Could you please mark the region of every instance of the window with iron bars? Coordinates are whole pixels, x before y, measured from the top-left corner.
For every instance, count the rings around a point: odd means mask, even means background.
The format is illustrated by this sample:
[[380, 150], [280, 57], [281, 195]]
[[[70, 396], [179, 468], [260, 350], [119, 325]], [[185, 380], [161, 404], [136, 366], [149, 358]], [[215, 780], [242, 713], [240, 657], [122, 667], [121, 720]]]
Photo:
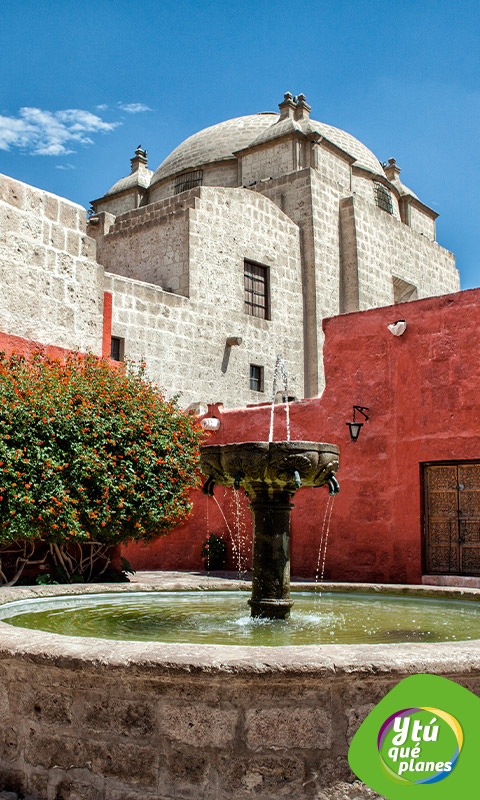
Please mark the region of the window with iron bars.
[[178, 194], [189, 189], [193, 188], [202, 184], [203, 174], [203, 170], [196, 170], [184, 174], [177, 177], [175, 185], [175, 194]]
[[375, 201], [377, 206], [388, 213], [393, 215], [393, 206], [392, 201], [391, 194], [387, 188], [382, 184], [374, 181], [374, 185]]
[[244, 265], [244, 287], [245, 309], [246, 313], [255, 317], [266, 319], [270, 319], [269, 298], [268, 273], [268, 268], [245, 260]]

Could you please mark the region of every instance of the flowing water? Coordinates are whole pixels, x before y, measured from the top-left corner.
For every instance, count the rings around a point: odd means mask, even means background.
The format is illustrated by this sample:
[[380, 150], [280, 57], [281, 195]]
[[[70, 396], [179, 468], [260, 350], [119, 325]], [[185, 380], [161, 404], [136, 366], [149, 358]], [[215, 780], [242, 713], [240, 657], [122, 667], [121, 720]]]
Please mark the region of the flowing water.
[[13, 602], [0, 607], [0, 619], [12, 625], [67, 635], [113, 639], [203, 644], [280, 646], [289, 645], [457, 641], [480, 638], [480, 602], [385, 595], [323, 592], [321, 606], [316, 603], [315, 592], [293, 592], [294, 612], [288, 621], [254, 619], [250, 617], [247, 604], [248, 592], [205, 591], [184, 592], [128, 593], [35, 599]]
[[282, 389], [285, 400], [286, 424], [287, 441], [290, 441], [290, 425], [289, 412], [288, 389], [288, 380], [285, 365], [282, 356], [278, 355], [276, 361], [274, 372], [272, 395], [272, 400], [269, 437], [269, 442], [273, 442], [273, 436], [274, 414], [276, 394], [277, 394], [279, 377], [281, 377], [283, 384]]

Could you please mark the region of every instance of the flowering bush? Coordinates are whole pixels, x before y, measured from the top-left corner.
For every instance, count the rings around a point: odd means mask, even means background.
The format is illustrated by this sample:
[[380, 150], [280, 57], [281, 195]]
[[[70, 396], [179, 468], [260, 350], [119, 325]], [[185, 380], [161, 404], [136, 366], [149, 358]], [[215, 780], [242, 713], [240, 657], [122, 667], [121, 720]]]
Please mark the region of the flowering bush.
[[[201, 430], [193, 417], [180, 411], [174, 401], [167, 401], [160, 391], [144, 378], [144, 369], [128, 366], [124, 369], [90, 355], [83, 357], [72, 354], [64, 363], [38, 352], [29, 360], [17, 355], [0, 354], [0, 548], [13, 552], [23, 542], [23, 555], [16, 556], [18, 572], [29, 551], [25, 544], [38, 539], [47, 544], [57, 563], [67, 574], [71, 573], [72, 545], [96, 543], [104, 547], [115, 545], [130, 539], [151, 539], [165, 533], [189, 514], [188, 489], [196, 483], [196, 468]], [[0, 561], [0, 581], [7, 582]]]
[[227, 558], [227, 545], [223, 539], [213, 534], [208, 534], [202, 545], [201, 555], [208, 569], [220, 569], [225, 566]]

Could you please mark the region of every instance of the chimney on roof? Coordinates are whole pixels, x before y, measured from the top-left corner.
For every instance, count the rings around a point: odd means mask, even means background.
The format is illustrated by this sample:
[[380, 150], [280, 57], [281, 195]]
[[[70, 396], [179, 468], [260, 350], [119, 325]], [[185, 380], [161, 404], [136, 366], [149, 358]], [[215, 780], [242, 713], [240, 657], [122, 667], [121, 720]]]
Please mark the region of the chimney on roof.
[[310, 111], [311, 111], [311, 106], [306, 103], [306, 98], [304, 94], [299, 94], [297, 103], [295, 109], [294, 116], [294, 120], [309, 119]]
[[384, 165], [384, 171], [389, 181], [394, 181], [400, 175], [401, 169], [396, 165], [396, 161], [393, 157], [388, 160], [388, 165]]
[[134, 158], [131, 159], [131, 174], [137, 171], [141, 168], [147, 168], [147, 157], [148, 151], [142, 149], [140, 144], [135, 151]]
[[293, 119], [296, 107], [292, 94], [290, 92], [286, 92], [284, 96], [284, 101], [279, 104], [280, 114], [280, 121], [290, 118]]

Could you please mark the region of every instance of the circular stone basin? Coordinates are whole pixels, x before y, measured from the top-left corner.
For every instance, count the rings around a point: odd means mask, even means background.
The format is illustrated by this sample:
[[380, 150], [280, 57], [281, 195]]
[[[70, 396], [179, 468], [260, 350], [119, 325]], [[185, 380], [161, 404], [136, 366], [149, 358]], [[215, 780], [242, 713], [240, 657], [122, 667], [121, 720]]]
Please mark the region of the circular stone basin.
[[[7, 756], [1, 762], [2, 787], [44, 798], [64, 796], [65, 787], [77, 797], [146, 798], [210, 797], [215, 786], [215, 800], [271, 800], [275, 798], [368, 800], [373, 794], [350, 774], [347, 757], [350, 740], [367, 713], [404, 677], [418, 673], [441, 675], [464, 685], [480, 696], [479, 658], [480, 641], [418, 641], [344, 645], [330, 643], [327, 625], [322, 625], [324, 639], [317, 644], [275, 647], [192, 643], [164, 641], [119, 641], [68, 635], [17, 627], [2, 620], [0, 624], [0, 703]], [[239, 589], [239, 582], [191, 574], [163, 573], [159, 581], [128, 586], [38, 586], [0, 589], [0, 606], [9, 617], [20, 611], [17, 601], [53, 600], [60, 607], [77, 598], [111, 594], [115, 608], [128, 596], [185, 590], [188, 607], [214, 599], [214, 592], [197, 591], [192, 598], [190, 589]], [[445, 638], [479, 635], [460, 628], [460, 620], [480, 607], [480, 591], [472, 589], [342, 584], [323, 584], [324, 591], [349, 593], [353, 604], [368, 591], [384, 605], [422, 595], [429, 610], [431, 597], [439, 601], [432, 618], [440, 620], [450, 607], [454, 614]], [[289, 628], [297, 613], [301, 616], [301, 596], [294, 591], [294, 612], [290, 621], [254, 621], [252, 627]], [[393, 613], [393, 628], [404, 629], [406, 614]], [[410, 613], [410, 625], [432, 631], [431, 626]], [[232, 596], [232, 602], [240, 602], [240, 618], [246, 615], [243, 595]], [[320, 615], [326, 615], [327, 594], [322, 594]], [[311, 583], [298, 588], [311, 590]]]
[[34, 599], [16, 601], [0, 608], [0, 620], [14, 626], [46, 631], [63, 635], [121, 640], [226, 645], [267, 646], [287, 646], [333, 644], [371, 644], [413, 642], [441, 642], [476, 639], [480, 637], [480, 607], [476, 602], [382, 594], [327, 592], [294, 592], [295, 611], [289, 621], [253, 618], [248, 615], [246, 603], [247, 593], [234, 591], [190, 592], [142, 592]]

